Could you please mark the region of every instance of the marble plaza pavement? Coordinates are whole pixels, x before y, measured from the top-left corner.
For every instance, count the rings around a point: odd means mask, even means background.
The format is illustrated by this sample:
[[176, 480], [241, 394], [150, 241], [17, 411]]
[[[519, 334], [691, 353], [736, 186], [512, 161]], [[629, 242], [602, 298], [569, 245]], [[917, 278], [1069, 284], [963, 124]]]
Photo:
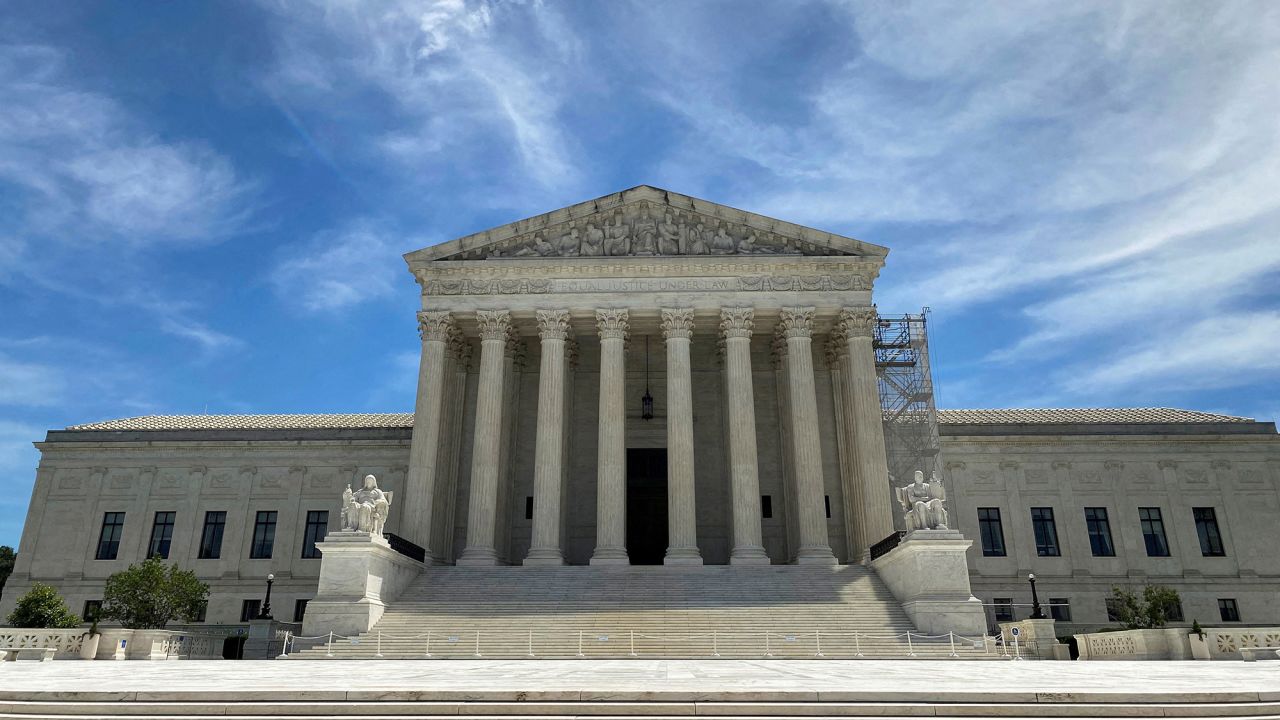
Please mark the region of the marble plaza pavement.
[[137, 716], [160, 717], [289, 715], [293, 717], [427, 715], [578, 717], [715, 715], [723, 717], [790, 716], [940, 716], [1115, 717], [1157, 716], [1280, 717], [1280, 662], [1036, 662], [776, 660], [494, 660], [388, 661], [229, 661], [4, 663], [0, 670], [0, 717]]

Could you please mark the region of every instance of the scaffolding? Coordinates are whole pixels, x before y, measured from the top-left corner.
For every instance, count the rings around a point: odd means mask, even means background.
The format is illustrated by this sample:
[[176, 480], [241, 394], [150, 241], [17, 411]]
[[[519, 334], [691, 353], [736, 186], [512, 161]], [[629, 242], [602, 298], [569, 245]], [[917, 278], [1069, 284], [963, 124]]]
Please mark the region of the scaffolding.
[[926, 306], [919, 315], [879, 316], [875, 330], [874, 346], [888, 468], [894, 482], [900, 486], [909, 482], [915, 469], [923, 471], [927, 479], [935, 469], [940, 449], [927, 334], [929, 310]]

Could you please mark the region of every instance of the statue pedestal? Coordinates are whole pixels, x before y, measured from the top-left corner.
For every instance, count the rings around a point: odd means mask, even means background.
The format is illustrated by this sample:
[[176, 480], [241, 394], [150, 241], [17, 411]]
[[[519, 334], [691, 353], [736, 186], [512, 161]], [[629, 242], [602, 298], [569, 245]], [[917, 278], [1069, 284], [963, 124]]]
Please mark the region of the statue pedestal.
[[972, 542], [955, 530], [916, 530], [906, 535], [897, 548], [870, 563], [900, 603], [919, 631], [926, 634], [944, 634], [951, 632], [968, 637], [986, 636], [986, 620], [981, 601], [972, 596], [966, 553]]
[[405, 587], [419, 575], [425, 565], [391, 549], [385, 538], [368, 533], [344, 531], [329, 534], [317, 546], [322, 555], [320, 578], [316, 597], [308, 603], [303, 624], [302, 636], [338, 635], [353, 636], [367, 631], [381, 618], [387, 602], [395, 600]]

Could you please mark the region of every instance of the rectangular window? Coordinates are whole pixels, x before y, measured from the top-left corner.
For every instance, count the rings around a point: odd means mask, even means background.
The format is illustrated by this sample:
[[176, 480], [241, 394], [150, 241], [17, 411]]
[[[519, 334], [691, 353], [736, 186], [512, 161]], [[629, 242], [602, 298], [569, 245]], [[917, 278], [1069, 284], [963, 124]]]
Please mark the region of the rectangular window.
[[1240, 622], [1240, 617], [1237, 603], [1235, 599], [1218, 599], [1218, 605], [1222, 622]]
[[997, 622], [1012, 622], [1014, 618], [1013, 602], [1011, 598], [993, 598], [993, 611], [994, 617]]
[[272, 557], [277, 517], [277, 511], [257, 511], [250, 555], [250, 559], [263, 559]]
[[302, 553], [302, 558], [318, 558], [322, 555], [316, 546], [317, 542], [323, 541], [327, 533], [328, 511], [308, 511], [307, 515]]
[[220, 559], [220, 553], [226, 521], [226, 511], [208, 511], [205, 516], [200, 545], [198, 553], [198, 559]]
[[1006, 556], [1006, 551], [1003, 534], [1000, 509], [996, 507], [980, 507], [978, 511], [978, 517], [983, 556], [1000, 557]]
[[1224, 549], [1214, 507], [1195, 507], [1193, 513], [1201, 549], [1204, 556], [1220, 557], [1225, 555]]
[[826, 518], [830, 519], [832, 517], [831, 510], [830, 495], [824, 495], [825, 513]]
[[300, 623], [303, 621], [306, 609], [309, 599], [297, 599], [295, 602], [293, 622]]
[[97, 560], [116, 560], [123, 529], [125, 513], [121, 512], [105, 512], [96, 555]]
[[172, 511], [156, 511], [147, 556], [149, 558], [158, 556], [163, 559], [168, 559], [176, 516], [176, 512]]
[[1170, 622], [1184, 622], [1184, 616], [1181, 601], [1179, 600], [1172, 603], [1167, 609], [1166, 620]]
[[1061, 556], [1053, 511], [1052, 507], [1032, 507], [1031, 515], [1036, 546], [1038, 555], [1044, 557], [1052, 557]]
[[258, 617], [261, 605], [261, 600], [257, 599], [247, 599], [242, 601], [242, 609], [240, 617], [240, 622], [247, 622]]
[[1068, 598], [1049, 598], [1051, 618], [1056, 621], [1063, 622], [1071, 622], [1071, 616], [1070, 607]]
[[82, 619], [87, 622], [93, 622], [96, 616], [101, 612], [102, 600], [87, 600], [84, 605], [82, 616]]
[[1105, 599], [1107, 620], [1110, 622], [1119, 622], [1121, 619], [1121, 615], [1119, 611], [1119, 603], [1115, 598], [1109, 597]]
[[201, 623], [205, 622], [207, 617], [208, 601], [206, 600], [201, 605], [196, 615], [192, 618], [191, 622], [196, 623]]
[[773, 516], [771, 497], [771, 495], [763, 495], [761, 498], [761, 504], [762, 518], [767, 519], [771, 519]]
[[1170, 553], [1160, 508], [1156, 507], [1140, 507], [1139, 511], [1141, 527], [1148, 556], [1153, 557], [1169, 557]]
[[1109, 522], [1107, 509], [1103, 507], [1085, 507], [1085, 514], [1086, 523], [1093, 557], [1113, 557], [1115, 553]]
[[533, 520], [533, 506], [534, 498], [531, 496], [527, 496], [525, 506], [525, 520]]

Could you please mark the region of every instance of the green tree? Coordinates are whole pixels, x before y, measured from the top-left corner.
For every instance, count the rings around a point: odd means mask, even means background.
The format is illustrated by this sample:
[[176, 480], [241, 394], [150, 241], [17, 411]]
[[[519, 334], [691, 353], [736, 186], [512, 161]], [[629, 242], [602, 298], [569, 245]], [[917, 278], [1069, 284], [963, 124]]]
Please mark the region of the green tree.
[[110, 576], [107, 580], [103, 596], [102, 617], [119, 621], [124, 627], [134, 629], [162, 629], [169, 621], [179, 618], [189, 623], [196, 618], [207, 600], [209, 589], [192, 571], [179, 569], [176, 565], [167, 567], [157, 555]]
[[1144, 587], [1141, 595], [1127, 589], [1113, 587], [1111, 597], [1108, 601], [1109, 607], [1118, 620], [1128, 629], [1150, 629], [1163, 627], [1180, 607], [1180, 597], [1176, 590], [1164, 586], [1149, 585]]
[[0, 546], [0, 591], [2, 591], [4, 586], [13, 570], [16, 559], [16, 554], [13, 548], [6, 545]]
[[7, 619], [11, 626], [25, 628], [72, 628], [79, 625], [80, 620], [67, 606], [65, 602], [54, 587], [36, 581], [27, 593], [18, 600], [14, 610]]

